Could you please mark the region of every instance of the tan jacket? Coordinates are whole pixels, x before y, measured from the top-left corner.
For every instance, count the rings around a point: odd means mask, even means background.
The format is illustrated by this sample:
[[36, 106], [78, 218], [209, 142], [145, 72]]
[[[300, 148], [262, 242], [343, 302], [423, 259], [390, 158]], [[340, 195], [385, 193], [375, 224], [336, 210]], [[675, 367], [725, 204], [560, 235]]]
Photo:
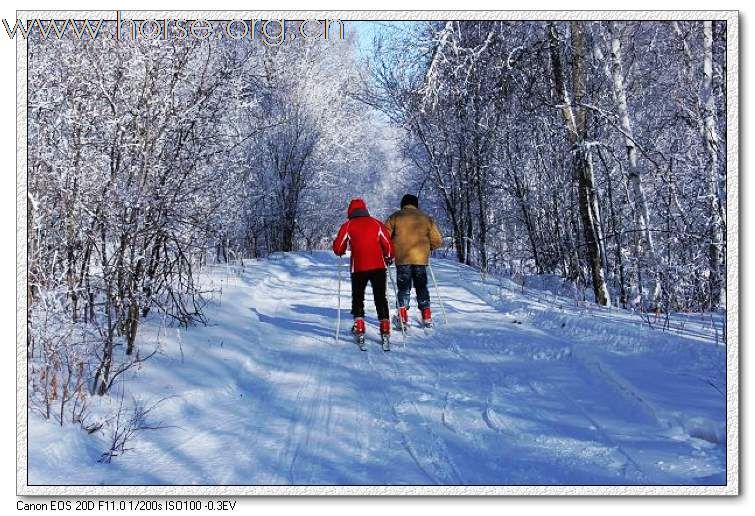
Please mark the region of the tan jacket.
[[394, 245], [396, 260], [396, 265], [427, 265], [431, 251], [442, 246], [442, 237], [433, 219], [414, 206], [408, 205], [394, 213], [387, 219], [386, 224]]

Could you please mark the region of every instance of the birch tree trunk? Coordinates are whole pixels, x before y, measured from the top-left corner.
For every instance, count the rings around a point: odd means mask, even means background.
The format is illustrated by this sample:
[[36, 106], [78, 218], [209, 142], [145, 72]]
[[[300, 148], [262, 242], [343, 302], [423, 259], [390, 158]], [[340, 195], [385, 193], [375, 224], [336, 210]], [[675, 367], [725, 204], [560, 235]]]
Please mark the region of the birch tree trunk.
[[711, 307], [716, 307], [720, 304], [724, 285], [722, 280], [721, 265], [723, 234], [723, 225], [719, 202], [718, 181], [718, 144], [719, 140], [715, 120], [716, 107], [712, 84], [713, 72], [713, 27], [711, 21], [705, 21], [703, 30], [704, 43], [703, 80], [701, 95], [701, 100], [703, 111], [703, 134], [708, 158], [708, 167], [707, 174], [709, 203], [710, 209], [708, 230], [710, 239], [709, 250], [710, 274], [709, 278]]
[[638, 155], [627, 102], [626, 89], [624, 85], [621, 51], [621, 44], [618, 28], [615, 22], [609, 22], [610, 42], [610, 77], [612, 84], [614, 97], [617, 106], [620, 125], [624, 138], [628, 162], [627, 176], [631, 186], [637, 215], [638, 228], [646, 244], [646, 252], [651, 263], [650, 267], [654, 274], [654, 284], [651, 294], [651, 302], [656, 308], [661, 292], [661, 274], [653, 238], [650, 228], [650, 220], [647, 202], [642, 180], [642, 172], [638, 164]]
[[605, 279], [601, 246], [600, 214], [595, 189], [594, 174], [590, 148], [586, 143], [586, 110], [578, 105], [586, 91], [584, 31], [581, 22], [571, 22], [571, 40], [573, 56], [572, 71], [572, 86], [575, 101], [571, 100], [566, 86], [560, 54], [560, 43], [559, 36], [554, 24], [550, 23], [548, 29], [550, 44], [550, 53], [555, 84], [573, 153], [572, 163], [574, 175], [578, 188], [578, 204], [591, 272], [593, 288], [596, 302], [604, 306], [610, 306], [610, 296]]

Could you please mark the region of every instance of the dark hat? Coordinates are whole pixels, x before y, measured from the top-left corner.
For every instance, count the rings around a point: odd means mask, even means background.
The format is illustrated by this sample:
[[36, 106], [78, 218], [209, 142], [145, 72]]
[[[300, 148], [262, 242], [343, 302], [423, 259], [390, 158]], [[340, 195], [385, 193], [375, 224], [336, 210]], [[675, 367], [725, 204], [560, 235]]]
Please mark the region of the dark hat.
[[400, 205], [402, 209], [404, 207], [407, 205], [412, 205], [417, 208], [418, 208], [418, 197], [414, 195], [410, 194], [407, 194], [402, 197]]

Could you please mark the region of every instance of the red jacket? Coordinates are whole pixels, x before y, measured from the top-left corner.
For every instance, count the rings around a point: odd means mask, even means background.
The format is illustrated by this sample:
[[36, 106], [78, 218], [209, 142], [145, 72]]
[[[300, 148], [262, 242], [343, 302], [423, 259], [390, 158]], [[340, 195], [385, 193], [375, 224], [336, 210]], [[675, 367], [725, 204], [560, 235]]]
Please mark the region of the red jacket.
[[351, 272], [358, 272], [386, 268], [385, 258], [394, 259], [393, 245], [386, 226], [379, 220], [369, 216], [365, 202], [361, 199], [354, 199], [349, 203], [348, 214], [349, 220], [341, 226], [332, 246], [334, 253], [339, 256], [345, 254], [348, 245], [351, 250]]

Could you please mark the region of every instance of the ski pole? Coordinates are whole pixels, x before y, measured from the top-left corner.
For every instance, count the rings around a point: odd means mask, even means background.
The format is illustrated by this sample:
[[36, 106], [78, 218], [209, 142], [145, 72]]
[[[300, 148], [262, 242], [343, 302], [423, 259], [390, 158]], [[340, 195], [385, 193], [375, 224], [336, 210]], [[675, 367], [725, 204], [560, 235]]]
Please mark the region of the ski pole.
[[[390, 267], [388, 267], [387, 273], [392, 285], [394, 290], [395, 302], [396, 309], [398, 310], [399, 306], [398, 293], [396, 283], [394, 281], [390, 271]], [[403, 347], [405, 347], [406, 341], [406, 330], [403, 321], [399, 312], [397, 316], [400, 325], [402, 336], [402, 341]]]
[[338, 277], [337, 300], [338, 298], [337, 307], [337, 318], [336, 339], [336, 343], [339, 344], [340, 333], [341, 311], [341, 272], [343, 260], [343, 256], [339, 256], [338, 269]]
[[432, 280], [436, 290], [436, 295], [438, 299], [440, 305], [444, 320], [444, 324], [447, 325], [447, 318], [442, 298], [441, 298], [437, 282], [434, 273], [432, 266], [430, 262], [428, 262], [428, 266], [430, 271]]

